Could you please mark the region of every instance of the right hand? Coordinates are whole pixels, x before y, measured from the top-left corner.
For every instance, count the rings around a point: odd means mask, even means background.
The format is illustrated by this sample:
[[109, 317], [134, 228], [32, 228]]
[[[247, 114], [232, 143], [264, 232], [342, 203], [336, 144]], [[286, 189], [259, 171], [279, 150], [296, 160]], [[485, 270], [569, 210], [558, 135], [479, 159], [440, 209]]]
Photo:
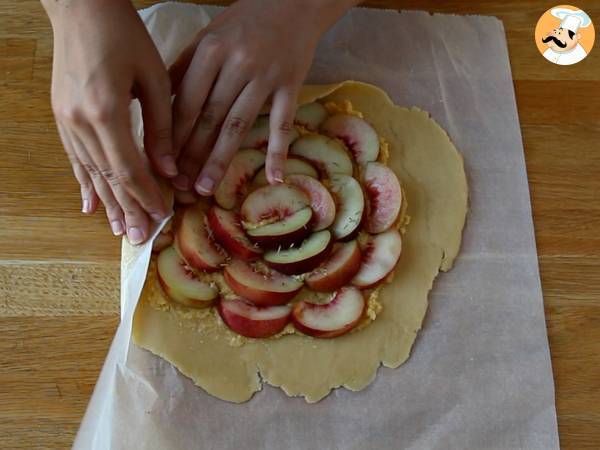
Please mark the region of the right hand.
[[140, 100], [144, 122], [144, 146], [154, 170], [164, 177], [174, 177], [177, 173], [171, 142], [171, 109], [169, 76], [157, 50], [135, 10], [128, 0], [49, 0], [43, 2], [52, 23], [54, 35], [54, 56], [52, 82], [52, 105], [60, 135], [75, 175], [81, 186], [82, 211], [89, 214], [94, 213], [99, 199], [103, 202], [112, 231], [117, 236], [126, 232], [131, 244], [140, 244], [148, 238], [151, 220], [159, 221], [167, 217], [170, 212], [162, 197], [157, 183], [134, 142], [130, 126], [129, 105], [133, 95]]

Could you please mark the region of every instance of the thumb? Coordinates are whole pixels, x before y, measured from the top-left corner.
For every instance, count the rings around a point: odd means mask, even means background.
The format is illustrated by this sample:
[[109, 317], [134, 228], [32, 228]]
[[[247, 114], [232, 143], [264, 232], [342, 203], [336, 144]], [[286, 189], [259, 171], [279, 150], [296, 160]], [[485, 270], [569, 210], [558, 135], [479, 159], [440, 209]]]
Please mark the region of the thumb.
[[156, 170], [162, 175], [168, 177], [173, 177], [177, 175], [177, 170], [172, 143], [172, 128], [170, 82], [165, 69], [143, 74], [138, 81], [137, 92], [141, 105], [144, 128], [144, 146], [150, 160]]

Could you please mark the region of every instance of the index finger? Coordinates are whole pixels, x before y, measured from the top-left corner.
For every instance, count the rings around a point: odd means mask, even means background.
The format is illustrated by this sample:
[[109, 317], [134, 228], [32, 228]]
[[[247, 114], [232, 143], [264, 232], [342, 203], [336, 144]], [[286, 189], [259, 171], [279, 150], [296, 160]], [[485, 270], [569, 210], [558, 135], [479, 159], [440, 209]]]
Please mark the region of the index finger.
[[273, 184], [283, 181], [284, 169], [289, 146], [293, 136], [294, 128], [294, 118], [296, 109], [297, 97], [297, 93], [296, 89], [290, 88], [282, 88], [274, 93], [269, 124], [270, 129], [268, 143], [266, 163], [266, 173], [269, 183]]
[[141, 153], [134, 142], [131, 130], [128, 110], [126, 108], [123, 112], [112, 115], [110, 119], [104, 122], [94, 124], [98, 138], [112, 171], [110, 178], [123, 186], [126, 191], [130, 194], [155, 221], [161, 221], [169, 215], [169, 211], [161, 194], [158, 184], [151, 174], [149, 167], [145, 164]]

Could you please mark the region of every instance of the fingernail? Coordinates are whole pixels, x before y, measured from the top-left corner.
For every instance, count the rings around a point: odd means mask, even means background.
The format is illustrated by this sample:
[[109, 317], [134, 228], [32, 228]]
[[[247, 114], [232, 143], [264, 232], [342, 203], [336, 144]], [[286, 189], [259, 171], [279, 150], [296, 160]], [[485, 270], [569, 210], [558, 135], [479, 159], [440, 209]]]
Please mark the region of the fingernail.
[[119, 236], [123, 234], [124, 229], [123, 225], [120, 220], [114, 220], [110, 222], [111, 229], [112, 231], [115, 236]]
[[276, 182], [281, 183], [283, 182], [283, 172], [280, 170], [278, 169], [274, 171], [274, 178]]
[[90, 213], [91, 211], [91, 203], [88, 199], [84, 199], [82, 205], [82, 212], [85, 213]]
[[179, 174], [174, 178], [172, 182], [175, 187], [179, 190], [183, 190], [184, 191], [189, 189], [189, 178], [183, 174]]
[[128, 238], [131, 244], [135, 245], [139, 244], [144, 240], [144, 236], [142, 231], [140, 228], [136, 227], [130, 227], [127, 232]]
[[207, 177], [203, 177], [200, 181], [200, 182], [196, 184], [196, 189], [199, 193], [204, 194], [209, 194], [211, 193], [215, 183], [214, 182], [211, 178]]
[[166, 155], [161, 158], [162, 165], [163, 169], [167, 175], [172, 176], [176, 176], [178, 172], [176, 166], [175, 161], [172, 155]]

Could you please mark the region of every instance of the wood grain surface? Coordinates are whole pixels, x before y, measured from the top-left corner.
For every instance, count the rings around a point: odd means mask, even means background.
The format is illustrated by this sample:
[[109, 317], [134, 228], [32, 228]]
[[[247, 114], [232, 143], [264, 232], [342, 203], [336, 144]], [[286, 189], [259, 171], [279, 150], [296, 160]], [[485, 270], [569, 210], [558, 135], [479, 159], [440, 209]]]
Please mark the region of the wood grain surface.
[[[79, 191], [57, 137], [49, 104], [53, 35], [38, 0], [0, 1], [0, 286], [0, 448], [70, 448], [118, 321], [119, 242], [110, 236], [102, 213], [88, 218], [80, 215]], [[389, 1], [368, 1], [369, 6], [403, 9], [423, 9], [434, 12], [494, 15], [503, 20], [506, 31], [525, 149], [555, 380], [561, 444], [564, 449], [600, 448], [600, 47], [593, 50], [585, 61], [570, 67], [552, 66], [539, 55], [532, 39], [538, 17], [555, 3], [538, 0], [439, 1], [435, 0]], [[600, 3], [596, 0], [576, 1], [600, 28]], [[154, 2], [137, 0], [136, 6], [147, 6]]]

